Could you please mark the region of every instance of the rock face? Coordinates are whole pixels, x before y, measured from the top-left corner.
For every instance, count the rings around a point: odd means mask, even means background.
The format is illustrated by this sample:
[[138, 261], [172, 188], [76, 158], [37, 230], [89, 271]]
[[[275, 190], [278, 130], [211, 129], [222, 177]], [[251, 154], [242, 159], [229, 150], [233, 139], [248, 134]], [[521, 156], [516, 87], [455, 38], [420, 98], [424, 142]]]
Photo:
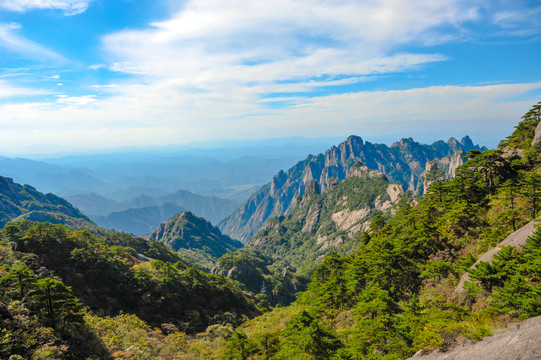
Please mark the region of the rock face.
[[405, 193], [403, 185], [390, 183], [382, 172], [370, 169], [357, 161], [348, 171], [348, 177], [338, 184], [329, 181], [327, 190], [322, 193], [316, 183], [308, 185], [306, 193], [296, 200], [295, 205], [287, 214], [270, 218], [256, 235], [254, 235], [246, 245], [245, 251], [251, 251], [286, 265], [290, 265], [304, 272], [310, 272], [322, 257], [333, 251], [346, 253], [355, 247], [361, 232], [368, 230], [373, 219], [378, 214], [391, 212], [393, 205], [400, 201]]
[[24, 219], [41, 222], [45, 221], [57, 224], [62, 224], [70, 228], [75, 228], [91, 230], [97, 230], [97, 226], [87, 217], [69, 203], [68, 201], [53, 194], [43, 194], [31, 186], [17, 184], [10, 178], [0, 176], [0, 227], [3, 227], [7, 222], [20, 220]]
[[217, 259], [226, 253], [242, 247], [242, 243], [232, 239], [228, 236], [221, 233], [219, 229], [203, 218], [198, 217], [190, 212], [186, 211], [173, 216], [166, 222], [159, 225], [148, 237], [149, 240], [154, 240], [163, 242], [175, 251], [199, 265], [205, 270], [209, 270]]
[[[534, 233], [535, 229], [535, 223], [540, 220], [533, 220], [528, 223], [519, 229], [508, 236], [496, 246], [483, 254], [475, 263], [472, 268], [477, 264], [481, 262], [492, 262], [495, 254], [499, 252], [503, 246], [511, 246], [519, 248], [519, 249], [526, 244], [528, 238]], [[465, 273], [461, 278], [459, 283], [455, 291], [457, 293], [462, 293], [464, 290], [464, 286], [465, 282], [469, 281], [469, 274]]]
[[427, 162], [439, 159], [438, 166], [448, 177], [453, 176], [457, 166], [462, 164], [461, 154], [472, 149], [482, 149], [474, 144], [468, 136], [459, 141], [453, 138], [446, 142], [439, 141], [429, 145], [423, 145], [410, 138], [400, 140], [389, 147], [383, 144], [374, 144], [363, 141], [359, 136], [350, 136], [346, 141], [337, 146], [333, 146], [323, 154], [315, 156], [311, 155], [291, 168], [287, 172], [281, 171], [266, 185], [253, 195], [240, 207], [218, 224], [219, 228], [225, 233], [246, 243], [259, 229], [270, 216], [284, 214], [296, 205], [296, 199], [305, 193], [307, 187], [315, 181], [323, 193], [330, 187], [342, 181], [349, 175], [353, 164], [360, 160], [369, 169], [377, 170], [392, 182], [401, 184], [406, 189], [420, 193], [424, 193], [424, 170]]
[[536, 128], [534, 137], [532, 141], [532, 146], [541, 146], [541, 121], [537, 126]]
[[446, 352], [442, 352], [434, 351], [424, 356], [421, 351], [416, 354], [409, 360], [469, 360], [473, 359], [494, 360], [510, 360], [541, 359], [541, 344], [540, 340], [541, 328], [541, 316], [526, 320], [522, 322], [509, 325], [507, 332], [482, 339], [483, 340], [474, 343], [471, 341], [465, 341], [459, 344], [450, 351]]

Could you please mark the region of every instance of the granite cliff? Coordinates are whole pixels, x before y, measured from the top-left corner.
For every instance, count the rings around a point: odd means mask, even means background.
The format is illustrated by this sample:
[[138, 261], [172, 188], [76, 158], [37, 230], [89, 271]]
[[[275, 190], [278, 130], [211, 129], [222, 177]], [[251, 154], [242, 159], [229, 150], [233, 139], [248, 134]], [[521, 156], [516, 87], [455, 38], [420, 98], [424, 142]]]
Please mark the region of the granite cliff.
[[254, 194], [240, 207], [218, 224], [221, 231], [246, 243], [261, 227], [270, 216], [284, 214], [295, 206], [299, 196], [304, 194], [309, 185], [315, 181], [323, 193], [330, 186], [345, 179], [354, 163], [360, 161], [369, 168], [380, 171], [392, 182], [402, 184], [406, 190], [411, 190], [419, 194], [424, 192], [426, 162], [432, 161], [436, 163], [446, 179], [452, 177], [457, 167], [463, 163], [462, 156], [471, 149], [484, 150], [474, 144], [467, 135], [460, 142], [452, 137], [447, 142], [438, 141], [430, 145], [423, 145], [410, 138], [405, 138], [389, 146], [382, 144], [374, 144], [364, 141], [359, 136], [350, 136], [346, 141], [327, 150], [324, 154], [310, 155], [304, 160], [299, 162], [286, 172], [281, 171], [273, 177], [271, 181]]

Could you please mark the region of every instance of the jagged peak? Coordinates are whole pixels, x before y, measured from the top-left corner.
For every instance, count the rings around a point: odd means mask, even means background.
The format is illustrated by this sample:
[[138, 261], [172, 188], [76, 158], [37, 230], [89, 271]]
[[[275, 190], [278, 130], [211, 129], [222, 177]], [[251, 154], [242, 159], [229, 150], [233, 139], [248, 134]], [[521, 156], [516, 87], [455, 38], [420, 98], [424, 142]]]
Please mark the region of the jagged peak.
[[470, 148], [474, 147], [474, 144], [470, 137], [467, 135], [461, 139], [460, 143], [463, 147]]
[[457, 147], [459, 143], [457, 139], [453, 137], [452, 137], [448, 139], [446, 143], [451, 147], [455, 148]]
[[407, 137], [409, 138], [403, 138], [398, 141], [399, 142], [394, 142], [391, 146], [391, 148], [395, 147], [399, 147], [403, 148], [413, 144], [417, 144], [412, 137]]
[[350, 135], [346, 140], [345, 142], [348, 143], [360, 143], [358, 144], [363, 145], [363, 140], [360, 136], [354, 135]]

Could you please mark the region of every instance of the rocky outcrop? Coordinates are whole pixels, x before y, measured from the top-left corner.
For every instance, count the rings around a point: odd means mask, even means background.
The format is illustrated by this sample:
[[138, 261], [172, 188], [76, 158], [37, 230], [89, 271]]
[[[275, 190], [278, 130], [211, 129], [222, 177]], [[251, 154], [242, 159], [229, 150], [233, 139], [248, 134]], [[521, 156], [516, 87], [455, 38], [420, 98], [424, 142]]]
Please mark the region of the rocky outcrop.
[[[275, 175], [271, 181], [248, 199], [247, 202], [218, 224], [221, 231], [246, 243], [259, 229], [269, 217], [286, 213], [295, 206], [298, 198], [303, 195], [310, 184], [317, 183], [322, 192], [352, 175], [365, 176], [367, 171], [369, 176], [384, 176], [394, 183], [400, 183], [406, 189], [420, 193], [424, 192], [424, 181], [423, 172], [428, 161], [447, 158], [438, 164], [442, 171], [454, 171], [462, 158], [454, 155], [473, 149], [482, 149], [474, 144], [468, 136], [459, 141], [453, 138], [446, 142], [439, 141], [429, 145], [420, 144], [411, 138], [403, 139], [389, 146], [367, 142], [357, 136], [351, 136], [338, 146], [333, 146], [323, 154], [315, 156], [311, 155], [291, 168], [287, 172], [282, 171]], [[352, 168], [356, 162], [361, 162], [365, 168]]]
[[153, 232], [148, 235], [148, 239], [163, 242], [171, 248], [190, 260], [199, 265], [205, 270], [209, 270], [217, 259], [226, 253], [242, 247], [241, 243], [221, 233], [219, 229], [203, 218], [198, 217], [190, 212], [186, 211], [174, 216], [164, 223], [160, 224]]
[[536, 128], [534, 137], [532, 141], [532, 146], [541, 146], [541, 123], [540, 121]]
[[251, 238], [243, 250], [270, 259], [274, 262], [281, 263], [287, 258], [287, 264], [310, 273], [323, 257], [331, 252], [348, 253], [357, 246], [361, 232], [368, 231], [374, 217], [380, 213], [388, 214], [393, 211], [393, 206], [402, 199], [405, 192], [402, 184], [390, 183], [384, 174], [379, 171], [370, 169], [361, 163], [356, 161], [348, 170], [346, 179], [335, 184], [330, 177], [326, 192], [320, 192], [316, 182], [312, 183], [305, 194], [301, 196], [287, 214], [270, 218], [256, 235]]
[[509, 325], [506, 332], [496, 335], [490, 337], [486, 337], [479, 341], [475, 342], [467, 340], [457, 344], [450, 351], [444, 352], [440, 352], [436, 350], [426, 354], [422, 351], [420, 351], [408, 360], [470, 360], [474, 359], [493, 360], [510, 360], [541, 359], [541, 344], [540, 340], [541, 328], [541, 316], [523, 321], [519, 323], [514, 323]]
[[[481, 262], [487, 262], [491, 263], [493, 260], [495, 255], [500, 251], [503, 246], [511, 246], [516, 247], [520, 249], [526, 244], [528, 238], [534, 233], [536, 227], [536, 223], [540, 220], [533, 220], [528, 223], [519, 229], [508, 236], [501, 242], [498, 245], [484, 253], [475, 263], [471, 268], [475, 268], [475, 266]], [[461, 278], [457, 287], [455, 290], [456, 293], [462, 293], [464, 290], [464, 286], [465, 282], [469, 281], [469, 274], [465, 273]]]

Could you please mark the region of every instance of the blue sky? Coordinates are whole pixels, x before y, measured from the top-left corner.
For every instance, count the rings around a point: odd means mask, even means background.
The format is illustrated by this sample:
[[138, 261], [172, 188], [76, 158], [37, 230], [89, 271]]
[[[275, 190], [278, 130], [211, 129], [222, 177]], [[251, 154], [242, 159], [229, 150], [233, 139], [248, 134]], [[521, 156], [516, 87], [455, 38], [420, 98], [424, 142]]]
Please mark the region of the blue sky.
[[411, 136], [423, 142], [468, 134], [483, 145], [493, 146], [510, 133], [522, 114], [541, 99], [541, 1], [401, 0], [340, 1], [266, 0], [241, 1], [195, 0], [0, 0], [0, 155], [58, 152], [72, 153], [131, 147], [300, 136], [311, 137], [359, 135], [369, 140], [390, 139]]

